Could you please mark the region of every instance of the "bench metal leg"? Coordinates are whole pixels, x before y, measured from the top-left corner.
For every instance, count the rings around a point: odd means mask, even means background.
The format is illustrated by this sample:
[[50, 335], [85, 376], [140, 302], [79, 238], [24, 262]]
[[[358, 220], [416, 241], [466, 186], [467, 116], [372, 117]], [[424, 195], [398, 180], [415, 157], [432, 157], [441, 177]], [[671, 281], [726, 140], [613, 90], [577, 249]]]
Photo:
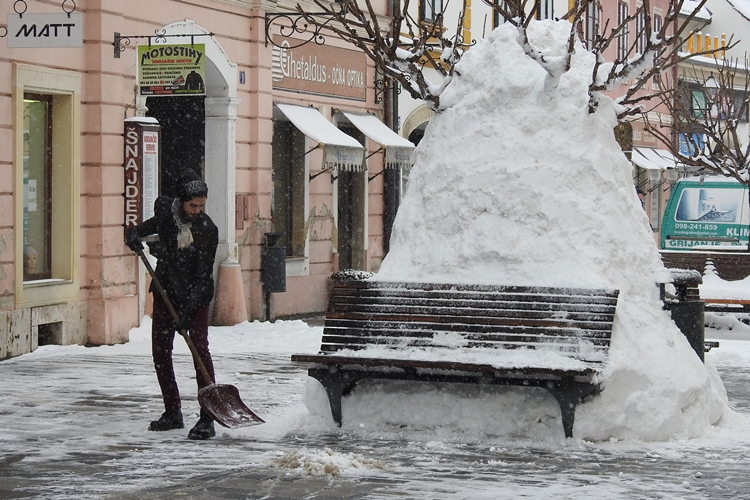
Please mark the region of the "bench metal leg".
[[577, 404], [586, 396], [596, 392], [596, 388], [593, 384], [581, 383], [577, 383], [569, 377], [558, 382], [544, 386], [555, 397], [559, 404], [561, 411], [562, 422], [566, 438], [572, 438], [575, 413]]
[[355, 372], [341, 371], [337, 365], [333, 365], [323, 368], [311, 368], [307, 371], [309, 376], [319, 381], [326, 390], [333, 420], [341, 427], [342, 422], [342, 397], [350, 392], [358, 381], [364, 377]]

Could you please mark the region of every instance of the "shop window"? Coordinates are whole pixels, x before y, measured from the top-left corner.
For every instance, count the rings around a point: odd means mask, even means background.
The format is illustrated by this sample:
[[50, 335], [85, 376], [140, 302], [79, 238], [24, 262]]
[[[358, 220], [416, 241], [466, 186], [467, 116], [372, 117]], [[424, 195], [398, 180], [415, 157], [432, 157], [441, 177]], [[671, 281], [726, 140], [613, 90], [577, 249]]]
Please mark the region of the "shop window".
[[23, 255], [24, 260], [23, 271], [23, 281], [51, 279], [51, 262], [52, 240], [51, 236], [52, 166], [51, 136], [52, 132], [52, 99], [50, 95], [25, 93], [23, 103]]
[[25, 305], [37, 305], [78, 299], [80, 228], [80, 75], [74, 72], [15, 64], [14, 111], [16, 153], [14, 161], [16, 172], [15, 191], [20, 195], [16, 197], [16, 225], [19, 229], [16, 244], [16, 275], [23, 278], [16, 281], [17, 303]]
[[305, 212], [306, 190], [307, 181], [305, 167], [305, 148], [306, 138], [290, 121], [276, 120], [274, 124], [272, 150], [273, 172], [272, 213], [274, 232], [283, 233], [277, 245], [286, 247], [287, 257], [304, 257], [306, 244]]

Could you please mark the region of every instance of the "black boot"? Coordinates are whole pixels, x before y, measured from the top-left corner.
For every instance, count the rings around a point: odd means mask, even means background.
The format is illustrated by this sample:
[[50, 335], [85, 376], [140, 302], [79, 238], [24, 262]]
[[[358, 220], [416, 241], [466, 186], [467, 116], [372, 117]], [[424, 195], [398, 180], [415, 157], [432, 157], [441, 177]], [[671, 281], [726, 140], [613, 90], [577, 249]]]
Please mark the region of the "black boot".
[[168, 411], [163, 413], [159, 420], [152, 421], [149, 426], [149, 431], [165, 431], [184, 427], [181, 410], [174, 411]]
[[215, 431], [213, 419], [206, 415], [201, 415], [200, 419], [190, 431], [187, 438], [195, 440], [205, 440], [215, 436]]

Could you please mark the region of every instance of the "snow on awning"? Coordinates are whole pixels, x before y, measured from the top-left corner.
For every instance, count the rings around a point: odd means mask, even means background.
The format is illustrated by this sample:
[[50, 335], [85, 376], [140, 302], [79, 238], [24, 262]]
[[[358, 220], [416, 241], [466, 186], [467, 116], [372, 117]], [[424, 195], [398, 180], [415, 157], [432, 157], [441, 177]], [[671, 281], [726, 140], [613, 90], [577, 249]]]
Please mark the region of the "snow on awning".
[[412, 165], [411, 156], [416, 146], [410, 141], [396, 133], [388, 127], [379, 119], [373, 115], [360, 115], [344, 112], [344, 114], [350, 122], [366, 136], [373, 141], [381, 145], [385, 152], [385, 167], [391, 169], [397, 169], [401, 167], [410, 168]]
[[677, 161], [669, 151], [660, 149], [644, 148], [633, 148], [633, 152], [631, 161], [639, 167], [648, 170], [664, 170], [676, 168], [677, 164]]
[[364, 161], [364, 148], [357, 140], [343, 132], [326, 119], [315, 108], [281, 104], [276, 104], [280, 111], [307, 137], [318, 143], [313, 149], [324, 148], [323, 170], [335, 169], [349, 171], [363, 171]]

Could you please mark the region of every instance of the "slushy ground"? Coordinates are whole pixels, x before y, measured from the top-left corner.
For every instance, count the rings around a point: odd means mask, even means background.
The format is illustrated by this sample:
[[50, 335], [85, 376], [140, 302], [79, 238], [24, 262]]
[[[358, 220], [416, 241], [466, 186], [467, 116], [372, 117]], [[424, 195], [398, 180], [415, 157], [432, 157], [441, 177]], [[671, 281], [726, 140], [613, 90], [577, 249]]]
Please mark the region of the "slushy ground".
[[[563, 438], [560, 419], [543, 415], [557, 405], [545, 391], [532, 389], [521, 404], [518, 398], [499, 400], [541, 408], [540, 419], [547, 418], [549, 430], [539, 435], [494, 435], [466, 424], [436, 428], [371, 425], [361, 419], [338, 428], [324, 417], [311, 414], [305, 405], [306, 371], [288, 360], [292, 352], [317, 352], [323, 328], [300, 321], [281, 321], [212, 328], [210, 340], [219, 382], [237, 385], [244, 401], [268, 422], [262, 425], [240, 429], [217, 428], [217, 437], [203, 443], [185, 438], [198, 413], [189, 352], [180, 338], [176, 338], [176, 364], [187, 428], [159, 433], [146, 431], [149, 421], [158, 417], [163, 409], [151, 362], [147, 320], [142, 328], [131, 330], [131, 341], [123, 345], [88, 348], [80, 346], [44, 346], [30, 354], [0, 362], [0, 498], [140, 498], [285, 499], [290, 498], [527, 499], [750, 499], [750, 327], [734, 321], [732, 330], [708, 328], [706, 338], [719, 340], [722, 346], [706, 354], [706, 360], [717, 368], [727, 390], [730, 406], [719, 424], [706, 430], [705, 436], [660, 442], [620, 441], [594, 442]], [[502, 416], [480, 412], [472, 419], [489, 422]], [[351, 395], [377, 399], [378, 390]], [[436, 408], [445, 407], [446, 401], [436, 402]]]

